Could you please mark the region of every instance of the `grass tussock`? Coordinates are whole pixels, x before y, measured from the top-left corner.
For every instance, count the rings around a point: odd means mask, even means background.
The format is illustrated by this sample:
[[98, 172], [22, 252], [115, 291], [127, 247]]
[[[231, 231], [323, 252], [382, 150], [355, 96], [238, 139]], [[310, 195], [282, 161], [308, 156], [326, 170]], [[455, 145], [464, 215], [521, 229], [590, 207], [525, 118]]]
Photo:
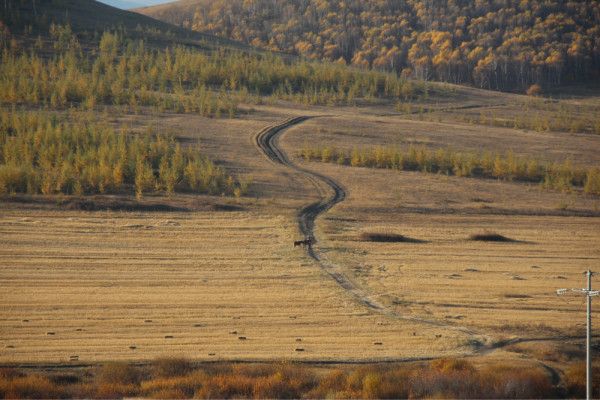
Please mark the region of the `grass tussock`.
[[469, 236], [469, 240], [473, 241], [496, 242], [508, 242], [506, 243], [516, 242], [516, 240], [494, 232], [485, 232], [483, 233], [473, 234]]
[[424, 241], [417, 239], [412, 238], [399, 234], [387, 232], [364, 232], [359, 235], [359, 241], [378, 242], [382, 242], [405, 243], [423, 243]]
[[153, 366], [153, 370], [154, 376], [162, 378], [168, 378], [185, 375], [193, 370], [193, 364], [188, 360], [184, 358], [160, 358], [154, 362]]
[[[565, 372], [565, 387], [570, 398], [584, 398], [586, 393], [586, 367], [584, 361], [570, 366]], [[600, 364], [595, 363], [592, 367], [592, 391], [596, 397], [600, 391]]]
[[[460, 359], [442, 359], [423, 364], [405, 365], [374, 365], [331, 370], [323, 375], [305, 366], [290, 364], [240, 365], [230, 364], [220, 364], [198, 367], [183, 359], [162, 359], [147, 367], [137, 367], [121, 363], [110, 363], [90, 373], [82, 373], [79, 379], [56, 383], [50, 377], [38, 374], [29, 374], [14, 370], [0, 370], [0, 398], [120, 398], [126, 397], [169, 398], [366, 398], [546, 398], [564, 395], [563, 391], [553, 385], [547, 372], [541, 369], [526, 369], [509, 367], [500, 365], [477, 368], [468, 361]], [[566, 374], [568, 392], [576, 396], [582, 388], [582, 373], [576, 368]]]

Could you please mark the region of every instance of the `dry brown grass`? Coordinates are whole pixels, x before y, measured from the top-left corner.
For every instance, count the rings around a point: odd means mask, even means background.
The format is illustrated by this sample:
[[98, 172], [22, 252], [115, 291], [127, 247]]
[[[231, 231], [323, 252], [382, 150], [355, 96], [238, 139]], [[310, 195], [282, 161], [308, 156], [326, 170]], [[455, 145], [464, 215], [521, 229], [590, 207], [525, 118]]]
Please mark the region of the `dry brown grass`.
[[191, 371], [193, 367], [192, 363], [188, 359], [182, 358], [161, 358], [157, 360], [153, 363], [154, 368], [153, 372], [156, 377], [168, 378], [171, 377], [184, 375]]
[[[139, 370], [129, 364], [122, 362], [111, 362], [102, 366], [97, 377], [97, 382], [102, 385], [107, 385], [107, 387], [118, 386], [136, 385], [140, 383], [141, 377]], [[160, 362], [157, 366], [160, 368]]]
[[[369, 313], [305, 256], [304, 251], [292, 248], [297, 228], [292, 217], [267, 215], [261, 212], [136, 213], [24, 210], [18, 207], [3, 210], [0, 219], [0, 276], [3, 286], [0, 332], [1, 362], [61, 362], [74, 364], [98, 361], [137, 360], [185, 356], [200, 360], [247, 359], [255, 360], [288, 359], [337, 360], [421, 357], [430, 354], [450, 355], [464, 353], [466, 336], [460, 333], [449, 334], [433, 344], [427, 339], [434, 336], [434, 328], [415, 322], [389, 321], [380, 315]], [[296, 338], [302, 338], [303, 352], [296, 352]], [[78, 355], [78, 361], [68, 361], [72, 355]], [[409, 336], [419, 330], [420, 336]], [[373, 346], [376, 341], [386, 345]], [[238, 336], [248, 337], [244, 342]]]
[[19, 398], [26, 399], [55, 398], [60, 392], [59, 388], [46, 377], [36, 374], [32, 375], [20, 376], [9, 378], [0, 377], [0, 397], [8, 399], [15, 399]]
[[[566, 369], [564, 379], [568, 396], [575, 398], [584, 398], [586, 394], [586, 367], [584, 362], [580, 362], [572, 365]], [[592, 367], [592, 384], [593, 382], [592, 391], [594, 396], [597, 396], [597, 393], [600, 393], [600, 364], [594, 363]]]
[[[319, 198], [310, 181], [281, 167], [270, 164], [252, 145], [252, 135], [263, 127], [292, 115], [324, 113], [337, 116], [311, 120], [288, 131], [279, 141], [290, 156], [307, 141], [342, 147], [406, 144], [471, 151], [490, 149], [556, 162], [574, 154], [581, 165], [597, 165], [600, 148], [598, 137], [475, 126], [460, 122], [446, 111], [435, 114], [441, 121], [418, 120], [418, 116], [394, 115], [394, 108], [374, 106], [358, 109], [290, 108], [277, 104], [258, 107], [256, 112], [231, 121], [170, 114], [106, 115], [109, 122], [175, 132], [185, 143], [200, 140], [203, 151], [237, 176], [252, 178], [250, 197], [231, 205], [242, 208], [226, 213], [202, 207], [209, 199], [179, 196], [166, 201], [175, 212], [107, 211], [56, 210], [53, 205], [4, 205], [0, 217], [0, 280], [4, 283], [0, 319], [1, 362], [65, 362], [76, 354], [81, 362], [188, 356], [196, 360], [363, 360], [454, 355], [471, 352], [470, 335], [451, 329], [392, 318], [366, 309], [291, 243], [298, 235], [295, 217], [298, 208]], [[553, 288], [582, 285], [580, 271], [595, 267], [600, 257], [597, 245], [600, 237], [595, 217], [600, 209], [599, 199], [574, 193], [543, 192], [529, 185], [406, 172], [344, 168], [335, 165], [303, 164], [337, 180], [347, 189], [348, 198], [316, 222], [320, 249], [359, 287], [389, 310], [402, 316], [432, 319], [456, 326], [467, 326], [492, 336], [559, 334], [563, 331], [579, 333], [583, 327], [571, 316], [582, 309], [577, 301], [555, 298]], [[511, 104], [512, 96], [468, 90], [432, 106]], [[380, 243], [356, 240], [362, 232], [402, 232], [402, 237], [426, 240], [418, 246], [401, 242]], [[492, 243], [465, 240], [470, 234], [487, 229], [502, 233], [520, 242]], [[363, 376], [349, 379], [353, 384], [339, 391], [344, 397], [376, 396], [362, 385]], [[180, 396], [168, 373], [159, 379], [164, 395]], [[262, 377], [261, 394], [279, 388], [267, 375]], [[515, 106], [499, 106], [498, 113], [510, 118], [517, 111]], [[106, 395], [129, 388], [106, 386]], [[191, 384], [183, 393], [194, 395], [199, 388]], [[301, 336], [303, 352], [295, 352]], [[211, 198], [211, 204], [221, 204], [223, 199]]]
[[[554, 288], [582, 285], [581, 271], [594, 267], [600, 259], [600, 252], [594, 243], [600, 240], [597, 219], [600, 203], [596, 198], [575, 193], [545, 192], [535, 186], [417, 173], [346, 167], [319, 163], [309, 163], [296, 159], [302, 165], [331, 177], [344, 186], [348, 193], [347, 198], [320, 221], [317, 236], [328, 259], [338, 265], [364, 289], [399, 314], [432, 318], [452, 325], [469, 326], [490, 334], [528, 336], [555, 336], [561, 333], [582, 334], [581, 326], [571, 313], [582, 310], [577, 300], [556, 298]], [[556, 161], [568, 157], [567, 146], [584, 162], [592, 164], [600, 160], [588, 150], [600, 146], [598, 139], [587, 135], [572, 141], [568, 136], [551, 133], [533, 134], [548, 139], [541, 148], [541, 142], [533, 143], [532, 132], [494, 128], [480, 130], [459, 124], [413, 121], [377, 116], [341, 116], [312, 120], [285, 133], [282, 144], [288, 154], [307, 143], [351, 149], [362, 146], [404, 144], [424, 145], [433, 148], [451, 145], [458, 151], [465, 149], [479, 151], [489, 148], [498, 151], [513, 149], [521, 154]], [[384, 245], [353, 239], [365, 232], [401, 232], [404, 236], [427, 241], [417, 247], [401, 242]], [[501, 232], [506, 241], [500, 246], [494, 242], [465, 240], [476, 232]], [[571, 204], [566, 211], [556, 207], [564, 200]], [[492, 234], [480, 239], [502, 239]]]

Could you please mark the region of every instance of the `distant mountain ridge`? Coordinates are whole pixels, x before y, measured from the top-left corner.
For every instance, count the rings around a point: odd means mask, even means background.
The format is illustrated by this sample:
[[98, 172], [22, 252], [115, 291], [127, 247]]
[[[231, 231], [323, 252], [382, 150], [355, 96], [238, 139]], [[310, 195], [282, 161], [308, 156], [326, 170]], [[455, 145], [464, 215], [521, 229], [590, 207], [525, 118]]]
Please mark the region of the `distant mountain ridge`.
[[144, 5], [137, 2], [122, 0], [98, 0], [102, 3], [121, 9], [132, 9], [140, 7]]
[[600, 79], [600, 0], [543, 0], [539, 1], [501, 0], [472, 1], [468, 0], [439, 1], [421, 0], [305, 0], [301, 1], [273, 0], [181, 0], [174, 3], [138, 9], [138, 12], [184, 27], [244, 42], [262, 48], [361, 66], [387, 70], [422, 79], [431, 79], [456, 83], [469, 83], [483, 88], [505, 90], [523, 90], [535, 83], [547, 87]]
[[101, 2], [114, 7], [126, 10], [137, 8], [157, 5], [174, 1], [175, 0], [98, 0]]

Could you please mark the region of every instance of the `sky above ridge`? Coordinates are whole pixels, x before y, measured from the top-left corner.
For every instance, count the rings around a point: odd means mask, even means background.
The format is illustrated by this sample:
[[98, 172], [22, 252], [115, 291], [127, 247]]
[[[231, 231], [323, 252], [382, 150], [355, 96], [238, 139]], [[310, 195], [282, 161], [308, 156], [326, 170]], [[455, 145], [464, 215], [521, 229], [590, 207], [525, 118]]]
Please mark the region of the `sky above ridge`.
[[97, 0], [99, 1], [117, 8], [126, 9], [149, 6], [166, 3], [174, 1], [175, 0]]

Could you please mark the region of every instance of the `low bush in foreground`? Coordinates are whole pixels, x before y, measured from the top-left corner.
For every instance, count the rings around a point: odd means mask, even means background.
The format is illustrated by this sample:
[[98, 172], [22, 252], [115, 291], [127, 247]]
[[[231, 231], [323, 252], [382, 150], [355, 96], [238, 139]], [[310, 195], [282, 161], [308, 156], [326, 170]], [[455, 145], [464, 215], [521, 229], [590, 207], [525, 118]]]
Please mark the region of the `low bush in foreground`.
[[80, 376], [67, 379], [54, 373], [45, 374], [24, 372], [13, 369], [0, 370], [0, 398], [120, 398], [133, 396], [151, 398], [548, 398], [581, 394], [581, 369], [576, 368], [566, 374], [566, 390], [554, 385], [547, 371], [541, 369], [525, 369], [499, 365], [477, 368], [468, 361], [461, 359], [441, 359], [429, 363], [358, 366], [332, 369], [325, 373], [305, 365], [280, 363], [266, 364], [213, 364], [199, 366], [182, 359], [161, 359], [148, 366], [136, 366], [120, 363], [112, 363], [80, 372]]

